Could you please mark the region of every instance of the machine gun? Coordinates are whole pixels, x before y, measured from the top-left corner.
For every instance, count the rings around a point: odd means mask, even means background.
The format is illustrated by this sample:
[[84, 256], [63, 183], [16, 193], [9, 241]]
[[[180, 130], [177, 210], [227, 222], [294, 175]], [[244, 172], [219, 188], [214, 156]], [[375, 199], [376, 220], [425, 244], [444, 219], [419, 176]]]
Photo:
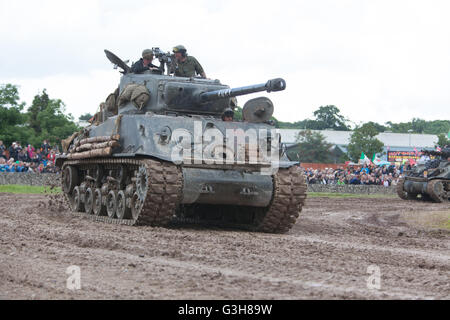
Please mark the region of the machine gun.
[[168, 75], [175, 72], [176, 66], [175, 59], [174, 55], [169, 52], [164, 52], [158, 47], [153, 47], [152, 49], [154, 56], [154, 57], [158, 59], [160, 63], [160, 67], [159, 67], [161, 74], [164, 74], [166, 66], [167, 66], [167, 75]]

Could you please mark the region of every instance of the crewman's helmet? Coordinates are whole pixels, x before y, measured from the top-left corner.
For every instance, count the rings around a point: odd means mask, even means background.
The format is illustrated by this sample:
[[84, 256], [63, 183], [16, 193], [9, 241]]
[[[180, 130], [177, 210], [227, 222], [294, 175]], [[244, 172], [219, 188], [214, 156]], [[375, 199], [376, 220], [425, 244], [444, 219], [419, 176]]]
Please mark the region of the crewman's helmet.
[[175, 53], [179, 52], [183, 54], [184, 52], [184, 55], [187, 51], [186, 48], [182, 45], [178, 45], [173, 48], [173, 52]]
[[149, 60], [152, 60], [153, 58], [153, 51], [150, 49], [146, 49], [144, 50], [143, 50], [142, 54], [142, 58]]

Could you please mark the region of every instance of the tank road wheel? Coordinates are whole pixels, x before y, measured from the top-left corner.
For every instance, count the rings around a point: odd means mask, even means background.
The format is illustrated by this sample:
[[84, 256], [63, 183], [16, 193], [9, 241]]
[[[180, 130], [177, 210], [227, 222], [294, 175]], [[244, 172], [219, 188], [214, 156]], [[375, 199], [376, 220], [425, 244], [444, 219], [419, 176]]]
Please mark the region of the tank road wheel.
[[78, 185], [79, 181], [78, 171], [76, 167], [68, 165], [64, 170], [62, 176], [63, 188], [63, 192], [67, 193], [65, 194], [70, 194], [77, 185]]
[[140, 212], [142, 208], [142, 204], [143, 204], [140, 200], [138, 195], [136, 191], [132, 196], [131, 201], [131, 212], [133, 220], [137, 220], [139, 216]]
[[86, 213], [88, 214], [92, 214], [93, 212], [93, 202], [94, 194], [92, 188], [87, 188], [85, 195], [85, 201], [84, 208]]
[[450, 192], [447, 191], [444, 184], [446, 183], [442, 180], [432, 180], [428, 182], [427, 188], [427, 192], [430, 196], [434, 202], [441, 202], [448, 201], [450, 196]]
[[111, 190], [107, 195], [106, 201], [106, 205], [107, 213], [109, 218], [114, 218], [116, 214], [117, 206], [117, 192], [113, 190]]
[[100, 188], [96, 188], [94, 191], [93, 196], [93, 211], [94, 215], [99, 216], [104, 216], [106, 213], [106, 209], [104, 205], [102, 203], [102, 195], [101, 190]]
[[126, 202], [126, 198], [125, 194], [123, 190], [120, 190], [117, 194], [117, 217], [120, 219], [126, 219], [130, 218], [131, 214], [131, 209], [127, 207]]
[[83, 204], [81, 201], [81, 194], [79, 186], [76, 186], [73, 190], [71, 198], [71, 203], [70, 203], [72, 211], [75, 212], [82, 212], [84, 208]]

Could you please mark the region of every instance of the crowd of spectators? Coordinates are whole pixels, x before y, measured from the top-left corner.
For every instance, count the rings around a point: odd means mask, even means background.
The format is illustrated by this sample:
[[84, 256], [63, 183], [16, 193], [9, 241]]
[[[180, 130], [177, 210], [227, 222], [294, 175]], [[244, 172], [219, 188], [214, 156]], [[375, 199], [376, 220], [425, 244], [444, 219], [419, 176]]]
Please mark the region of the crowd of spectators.
[[397, 185], [399, 179], [405, 168], [403, 165], [393, 165], [377, 166], [373, 164], [365, 164], [363, 165], [355, 165], [344, 168], [342, 167], [337, 169], [327, 168], [322, 170], [309, 168], [305, 168], [305, 172], [308, 184], [346, 185], [379, 185], [386, 186]]
[[52, 147], [46, 139], [43, 143], [39, 148], [35, 148], [30, 144], [26, 147], [22, 147], [20, 142], [14, 142], [7, 148], [0, 139], [0, 172], [22, 172], [45, 173], [55, 173], [59, 171], [58, 167], [55, 166], [55, 162], [56, 156], [59, 152], [58, 146]]

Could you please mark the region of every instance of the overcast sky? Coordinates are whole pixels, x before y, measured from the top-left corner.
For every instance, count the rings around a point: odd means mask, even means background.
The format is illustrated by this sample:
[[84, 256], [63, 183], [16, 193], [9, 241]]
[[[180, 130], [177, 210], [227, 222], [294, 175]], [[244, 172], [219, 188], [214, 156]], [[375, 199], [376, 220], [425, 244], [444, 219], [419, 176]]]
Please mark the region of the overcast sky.
[[[175, 45], [182, 44], [200, 61], [208, 76], [233, 87], [262, 82], [275, 77], [283, 77], [287, 82], [287, 90], [266, 95], [275, 103], [275, 116], [282, 121], [296, 121], [313, 117], [313, 112], [322, 105], [336, 104], [343, 115], [357, 123], [368, 121], [385, 122], [408, 121], [415, 117], [431, 120], [450, 118], [450, 1], [444, 0], [367, 0], [249, 1], [245, 0], [133, 1], [114, 0], [64, 1], [22, 1], [0, 0], [0, 84], [12, 83], [20, 86], [20, 96], [29, 106], [34, 95], [46, 88], [51, 98], [63, 99], [69, 112], [76, 117], [86, 112], [94, 113], [98, 106], [118, 85], [120, 74], [105, 57], [103, 49], [109, 49], [124, 60], [137, 61], [143, 49], [157, 46], [168, 52]], [[237, 99], [240, 105], [257, 94]]]

